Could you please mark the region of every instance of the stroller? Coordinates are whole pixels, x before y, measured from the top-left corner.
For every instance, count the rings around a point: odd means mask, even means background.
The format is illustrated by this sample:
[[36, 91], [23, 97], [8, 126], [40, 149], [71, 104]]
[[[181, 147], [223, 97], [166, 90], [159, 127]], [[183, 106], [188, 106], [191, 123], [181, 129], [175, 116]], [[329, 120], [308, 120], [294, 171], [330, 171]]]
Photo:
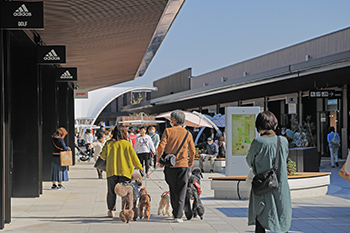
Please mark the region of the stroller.
[[83, 151], [76, 145], [75, 144], [75, 148], [78, 150], [78, 154], [80, 161], [90, 161], [90, 157], [87, 153]]

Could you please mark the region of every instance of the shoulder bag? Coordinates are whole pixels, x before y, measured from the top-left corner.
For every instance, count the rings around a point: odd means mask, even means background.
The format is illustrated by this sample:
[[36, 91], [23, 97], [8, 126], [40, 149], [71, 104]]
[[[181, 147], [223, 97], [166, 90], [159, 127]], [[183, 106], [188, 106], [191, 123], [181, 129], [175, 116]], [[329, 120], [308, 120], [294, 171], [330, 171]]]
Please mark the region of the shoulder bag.
[[101, 159], [100, 156], [99, 156], [94, 165], [95, 168], [98, 169], [105, 171], [106, 171], [106, 160]]
[[161, 157], [160, 156], [159, 163], [163, 166], [174, 166], [176, 162], [176, 158], [177, 154], [178, 154], [187, 138], [189, 132], [187, 130], [187, 132], [184, 139], [183, 140], [180, 146], [175, 154], [167, 154], [164, 152]]
[[277, 147], [275, 163], [273, 167], [273, 169], [271, 169], [265, 172], [255, 175], [252, 181], [252, 188], [255, 194], [259, 196], [270, 192], [277, 188], [278, 188], [278, 179], [276, 173], [276, 169], [277, 171], [280, 157], [280, 138], [281, 137], [277, 136]]
[[334, 148], [339, 148], [340, 146], [339, 139], [338, 141], [337, 133], [334, 133], [333, 139], [331, 141], [331, 146]]
[[71, 149], [70, 151], [64, 151], [63, 148], [60, 148], [56, 146], [56, 143], [55, 145], [53, 138], [52, 141], [55, 147], [60, 150], [60, 166], [69, 166], [73, 165], [72, 157], [72, 153]]

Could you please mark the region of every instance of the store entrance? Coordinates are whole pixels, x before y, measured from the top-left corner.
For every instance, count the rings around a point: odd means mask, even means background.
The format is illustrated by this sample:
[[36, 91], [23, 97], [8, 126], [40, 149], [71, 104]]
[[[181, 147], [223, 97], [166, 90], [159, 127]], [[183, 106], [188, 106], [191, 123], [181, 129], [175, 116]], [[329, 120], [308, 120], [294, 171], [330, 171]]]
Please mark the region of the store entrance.
[[329, 150], [328, 145], [327, 136], [329, 132], [329, 129], [332, 125], [335, 129], [337, 133], [338, 132], [340, 128], [339, 121], [339, 111], [335, 110], [331, 111], [327, 111], [319, 112], [319, 116], [318, 118], [320, 119], [319, 126], [318, 138], [319, 138], [318, 142], [320, 143], [320, 148], [319, 148], [322, 155], [323, 156], [329, 156]]

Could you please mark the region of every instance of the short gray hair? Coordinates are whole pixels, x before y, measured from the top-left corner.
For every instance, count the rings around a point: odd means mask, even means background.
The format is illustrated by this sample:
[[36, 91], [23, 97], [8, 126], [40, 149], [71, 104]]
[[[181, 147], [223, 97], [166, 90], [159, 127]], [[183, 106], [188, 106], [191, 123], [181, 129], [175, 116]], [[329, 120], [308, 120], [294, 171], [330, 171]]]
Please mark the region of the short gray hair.
[[185, 116], [184, 112], [179, 110], [176, 110], [172, 112], [170, 116], [172, 120], [173, 119], [178, 123], [176, 124], [183, 125], [185, 121]]

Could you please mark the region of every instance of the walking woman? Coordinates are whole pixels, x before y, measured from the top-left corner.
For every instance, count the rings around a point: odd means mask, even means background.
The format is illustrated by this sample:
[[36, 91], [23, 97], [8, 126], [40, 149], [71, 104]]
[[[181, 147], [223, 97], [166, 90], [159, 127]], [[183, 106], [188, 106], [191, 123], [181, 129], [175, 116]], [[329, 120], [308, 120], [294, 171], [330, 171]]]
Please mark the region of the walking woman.
[[[51, 168], [51, 173], [52, 185], [51, 189], [56, 189], [61, 190], [66, 189], [62, 185], [62, 181], [68, 181], [68, 175], [67, 166], [61, 166], [60, 159], [60, 151], [67, 151], [72, 150], [68, 147], [67, 147], [64, 141], [65, 136], [68, 134], [65, 128], [61, 127], [61, 128], [57, 129], [55, 133], [53, 134], [52, 139], [53, 154]], [[58, 182], [57, 184], [56, 186], [56, 182]]]
[[[288, 181], [287, 172], [288, 140], [284, 137], [280, 137], [280, 159], [276, 173], [279, 183], [279, 187], [271, 192], [258, 196], [252, 190], [250, 194], [249, 205], [248, 225], [256, 225], [256, 233], [264, 233], [266, 228], [267, 229], [274, 232], [287, 232], [291, 225], [292, 212], [290, 192]], [[262, 173], [272, 169], [274, 162], [275, 164], [277, 145], [277, 137], [274, 131], [278, 125], [278, 121], [273, 113], [269, 111], [266, 111], [258, 114], [255, 124], [257, 130], [261, 136], [253, 140], [246, 158], [248, 165], [252, 168], [254, 175]]]
[[142, 171], [142, 166], [137, 156], [131, 143], [128, 141], [127, 128], [123, 126], [116, 126], [114, 130], [112, 139], [106, 142], [100, 154], [100, 158], [106, 161], [107, 189], [107, 197], [108, 217], [114, 217], [113, 209], [115, 209], [116, 195], [114, 191], [114, 188], [117, 183], [123, 183], [129, 181], [134, 171], [134, 167]]
[[149, 178], [149, 173], [148, 175], [149, 167], [149, 159], [153, 157], [156, 151], [155, 150], [153, 142], [150, 136], [146, 134], [146, 128], [143, 126], [139, 128], [140, 130], [140, 136], [137, 137], [134, 148], [141, 163], [144, 167], [146, 172], [146, 177]]

